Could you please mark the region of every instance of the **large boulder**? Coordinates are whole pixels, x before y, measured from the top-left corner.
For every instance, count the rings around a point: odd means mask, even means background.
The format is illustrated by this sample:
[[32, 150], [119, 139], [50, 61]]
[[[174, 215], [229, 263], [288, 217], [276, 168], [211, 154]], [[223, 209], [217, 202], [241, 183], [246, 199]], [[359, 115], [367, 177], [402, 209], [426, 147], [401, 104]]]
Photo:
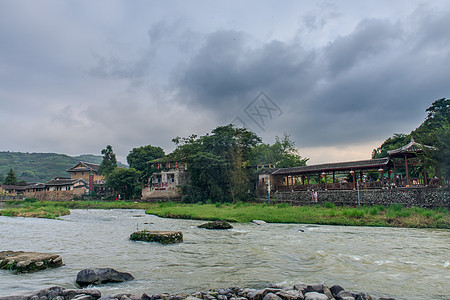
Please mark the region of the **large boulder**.
[[33, 252], [15, 251], [0, 251], [0, 269], [5, 269], [13, 271], [15, 273], [32, 272], [40, 270], [50, 268], [60, 267], [63, 263], [62, 259], [59, 255], [55, 254]]
[[110, 268], [88, 268], [90, 269], [85, 269], [81, 271], [77, 274], [76, 282], [79, 286], [84, 287], [92, 284], [95, 285], [112, 282], [122, 282], [132, 280], [135, 278], [131, 274], [123, 272], [120, 272], [114, 269]]
[[211, 229], [232, 229], [233, 227], [232, 225], [225, 221], [212, 221], [198, 226], [198, 228]]
[[181, 232], [173, 231], [153, 231], [144, 230], [136, 232], [135, 232], [130, 235], [130, 240], [137, 241], [154, 242], [158, 242], [163, 244], [167, 244], [183, 242], [183, 235]]

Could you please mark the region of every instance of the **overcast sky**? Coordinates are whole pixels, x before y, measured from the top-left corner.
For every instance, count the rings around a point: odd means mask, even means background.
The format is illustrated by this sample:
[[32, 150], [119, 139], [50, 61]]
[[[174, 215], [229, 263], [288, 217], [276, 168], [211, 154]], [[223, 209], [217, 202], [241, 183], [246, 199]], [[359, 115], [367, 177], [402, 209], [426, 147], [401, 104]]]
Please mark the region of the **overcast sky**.
[[132, 148], [147, 145], [161, 146], [167, 153], [175, 149], [171, 138], [209, 132], [216, 127], [233, 122], [239, 126], [245, 125], [269, 143], [273, 143], [276, 135], [290, 134], [302, 156], [311, 157], [309, 164], [370, 158], [371, 151], [394, 133], [409, 133], [425, 119], [425, 110], [434, 100], [450, 96], [450, 1], [350, 1], [33, 1], [0, 0], [0, 151], [52, 152], [76, 155], [89, 153], [100, 155], [101, 150], [110, 144], [121, 161], [126, 162], [126, 157]]

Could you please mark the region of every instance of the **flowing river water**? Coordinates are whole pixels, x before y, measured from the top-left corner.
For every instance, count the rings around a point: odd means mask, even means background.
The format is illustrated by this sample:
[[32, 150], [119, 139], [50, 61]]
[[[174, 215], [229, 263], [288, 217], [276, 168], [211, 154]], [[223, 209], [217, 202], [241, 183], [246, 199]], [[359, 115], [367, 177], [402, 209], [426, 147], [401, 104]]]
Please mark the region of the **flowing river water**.
[[[329, 285], [338, 284], [349, 290], [362, 290], [378, 297], [391, 296], [397, 299], [450, 299], [450, 230], [329, 226], [286, 224], [233, 224], [233, 230], [217, 231], [196, 228], [203, 221], [166, 219], [144, 214], [144, 210], [72, 210], [71, 214], [58, 220], [27, 218], [0, 217], [0, 250], [45, 252], [60, 254], [65, 264], [63, 267], [26, 274], [15, 275], [5, 270], [0, 270], [0, 295], [4, 296], [58, 285], [67, 288], [76, 288], [75, 279], [81, 269], [93, 267], [111, 267], [121, 271], [131, 273], [136, 279], [125, 283], [96, 286], [104, 295], [123, 293], [182, 293], [234, 286], [257, 288], [264, 287], [271, 283], [277, 283], [289, 286], [298, 283], [314, 284], [324, 282]], [[184, 243], [170, 245], [129, 241], [129, 235], [138, 229], [183, 231]]]

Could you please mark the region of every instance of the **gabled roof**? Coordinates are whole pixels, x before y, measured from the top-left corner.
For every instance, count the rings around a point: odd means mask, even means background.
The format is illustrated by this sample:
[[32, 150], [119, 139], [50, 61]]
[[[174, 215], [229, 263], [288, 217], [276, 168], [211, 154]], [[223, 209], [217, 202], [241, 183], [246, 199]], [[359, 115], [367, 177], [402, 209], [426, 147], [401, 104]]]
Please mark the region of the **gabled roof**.
[[80, 178], [78, 179], [73, 179], [61, 177], [58, 177], [45, 183], [46, 186], [59, 186], [72, 185], [78, 182], [79, 182], [85, 185], [87, 184], [84, 180]]
[[71, 168], [66, 170], [66, 172], [97, 172], [99, 167], [99, 165], [97, 164], [84, 162], [80, 161], [77, 165]]
[[378, 159], [374, 159], [357, 161], [330, 163], [314, 165], [306, 166], [302, 166], [290, 168], [281, 168], [274, 171], [271, 175], [297, 174], [315, 173], [319, 172], [340, 171], [360, 170], [365, 169], [374, 169], [380, 167], [384, 167], [388, 165], [390, 161], [389, 158], [380, 158]]
[[427, 148], [431, 150], [436, 150], [436, 148], [431, 146], [423, 145], [419, 143], [415, 142], [414, 138], [412, 136], [411, 138], [411, 142], [406, 145], [397, 149], [387, 151], [388, 155], [393, 156], [391, 155], [400, 154], [418, 153], [423, 152], [423, 148]]

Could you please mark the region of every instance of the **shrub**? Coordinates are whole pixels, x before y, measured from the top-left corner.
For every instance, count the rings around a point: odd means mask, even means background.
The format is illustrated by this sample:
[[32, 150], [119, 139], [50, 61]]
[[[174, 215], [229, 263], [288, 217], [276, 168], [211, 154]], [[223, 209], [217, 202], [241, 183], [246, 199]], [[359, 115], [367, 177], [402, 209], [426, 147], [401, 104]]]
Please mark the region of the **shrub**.
[[335, 204], [327, 201], [328, 202], [324, 202], [323, 205], [323, 207], [328, 208], [334, 208], [336, 207]]

